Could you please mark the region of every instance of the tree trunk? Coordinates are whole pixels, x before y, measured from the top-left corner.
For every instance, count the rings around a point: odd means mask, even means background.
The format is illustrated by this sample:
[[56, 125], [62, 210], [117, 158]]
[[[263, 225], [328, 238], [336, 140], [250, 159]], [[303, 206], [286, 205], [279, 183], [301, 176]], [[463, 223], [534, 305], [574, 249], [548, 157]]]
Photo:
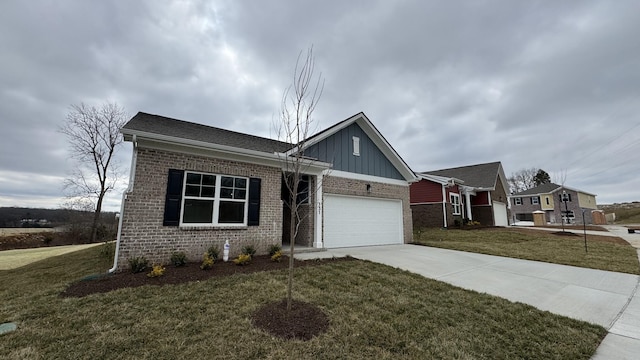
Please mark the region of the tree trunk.
[[102, 204], [103, 200], [104, 194], [101, 194], [98, 198], [92, 224], [91, 231], [90, 243], [94, 243], [96, 242], [97, 234], [97, 229], [100, 217]]
[[294, 266], [294, 248], [296, 233], [296, 225], [298, 205], [297, 202], [297, 193], [299, 174], [299, 170], [294, 173], [290, 194], [290, 229], [289, 236], [290, 242], [289, 265], [289, 271], [287, 291], [287, 311], [291, 311], [292, 301], [292, 290]]

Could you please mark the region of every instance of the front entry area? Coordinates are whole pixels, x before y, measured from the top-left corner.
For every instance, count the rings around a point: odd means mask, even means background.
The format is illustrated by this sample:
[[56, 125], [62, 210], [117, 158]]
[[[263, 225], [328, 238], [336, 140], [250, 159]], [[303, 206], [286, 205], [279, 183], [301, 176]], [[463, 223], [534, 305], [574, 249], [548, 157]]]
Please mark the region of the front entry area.
[[325, 194], [324, 199], [323, 239], [325, 248], [334, 248], [360, 246], [399, 244], [403, 244], [403, 230], [402, 201], [398, 200]]

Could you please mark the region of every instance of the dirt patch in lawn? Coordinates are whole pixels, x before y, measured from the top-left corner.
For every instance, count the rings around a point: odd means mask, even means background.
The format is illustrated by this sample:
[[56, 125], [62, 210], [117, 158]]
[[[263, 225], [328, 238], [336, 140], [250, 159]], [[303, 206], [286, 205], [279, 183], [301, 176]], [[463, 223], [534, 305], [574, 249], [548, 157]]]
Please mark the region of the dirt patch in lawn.
[[[200, 263], [189, 263], [181, 267], [166, 266], [164, 275], [151, 278], [147, 276], [150, 270], [139, 273], [123, 272], [110, 275], [101, 275], [91, 276], [72, 284], [59, 295], [63, 297], [81, 297], [96, 293], [103, 293], [123, 288], [137, 287], [147, 285], [155, 285], [159, 286], [206, 280], [211, 278], [273, 270], [286, 269], [289, 265], [288, 257], [283, 257], [281, 262], [272, 262], [269, 256], [254, 256], [250, 264], [242, 266], [236, 265], [232, 262], [216, 262], [213, 267], [207, 270], [200, 269]], [[342, 258], [319, 259], [302, 261], [294, 260], [296, 268], [308, 266], [320, 265], [340, 261], [350, 261], [355, 259], [348, 257]]]
[[284, 299], [278, 302], [268, 304], [258, 309], [252, 316], [252, 323], [257, 327], [275, 336], [286, 339], [309, 340], [315, 336], [325, 332], [329, 326], [329, 320], [326, 314], [321, 309], [314, 305], [304, 302], [293, 300], [291, 306], [291, 310], [287, 311], [287, 300]]

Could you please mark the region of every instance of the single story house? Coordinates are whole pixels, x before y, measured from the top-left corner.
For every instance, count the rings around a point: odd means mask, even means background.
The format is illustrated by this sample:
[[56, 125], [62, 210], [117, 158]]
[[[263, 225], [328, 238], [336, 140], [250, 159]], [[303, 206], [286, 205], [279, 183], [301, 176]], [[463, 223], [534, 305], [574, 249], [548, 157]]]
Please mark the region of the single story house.
[[132, 165], [129, 186], [123, 197], [114, 270], [126, 268], [128, 259], [143, 256], [152, 262], [167, 263], [172, 252], [183, 251], [192, 260], [198, 260], [212, 244], [222, 250], [224, 242], [229, 240], [231, 257], [239, 254], [243, 246], [252, 245], [261, 253], [267, 253], [269, 245], [280, 244], [288, 237], [287, 195], [283, 180], [287, 173], [287, 160], [296, 150], [303, 153], [303, 172], [298, 197], [302, 215], [296, 245], [321, 248], [407, 243], [412, 241], [412, 220], [409, 202], [409, 184], [417, 180], [414, 173], [364, 114], [359, 113], [307, 139], [303, 147], [288, 143], [161, 116], [139, 112], [121, 130], [125, 140], [133, 144]]
[[533, 221], [533, 211], [545, 211], [545, 221], [550, 224], [558, 224], [563, 222], [583, 224], [582, 216], [584, 211], [584, 219], [587, 224], [593, 224], [593, 219], [592, 212], [597, 211], [596, 195], [580, 190], [552, 183], [546, 183], [538, 186], [509, 196], [514, 222], [521, 221]]
[[484, 225], [497, 226], [508, 226], [508, 213], [507, 182], [501, 162], [488, 163], [417, 173], [419, 181], [411, 184], [410, 189], [410, 198], [414, 227], [447, 227], [459, 225], [465, 222], [476, 221]]

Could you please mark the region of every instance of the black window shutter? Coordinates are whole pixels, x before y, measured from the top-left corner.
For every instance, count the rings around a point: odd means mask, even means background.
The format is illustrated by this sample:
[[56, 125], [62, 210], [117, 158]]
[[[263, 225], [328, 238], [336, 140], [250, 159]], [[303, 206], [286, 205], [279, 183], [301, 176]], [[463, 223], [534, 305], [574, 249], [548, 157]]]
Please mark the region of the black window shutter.
[[570, 192], [568, 195], [568, 200], [571, 201], [572, 201]]
[[248, 218], [247, 222], [248, 226], [258, 226], [259, 224], [260, 207], [261, 187], [261, 178], [250, 178], [249, 183], [249, 191]]
[[180, 214], [183, 183], [184, 170], [169, 169], [164, 213], [163, 226], [178, 226]]

